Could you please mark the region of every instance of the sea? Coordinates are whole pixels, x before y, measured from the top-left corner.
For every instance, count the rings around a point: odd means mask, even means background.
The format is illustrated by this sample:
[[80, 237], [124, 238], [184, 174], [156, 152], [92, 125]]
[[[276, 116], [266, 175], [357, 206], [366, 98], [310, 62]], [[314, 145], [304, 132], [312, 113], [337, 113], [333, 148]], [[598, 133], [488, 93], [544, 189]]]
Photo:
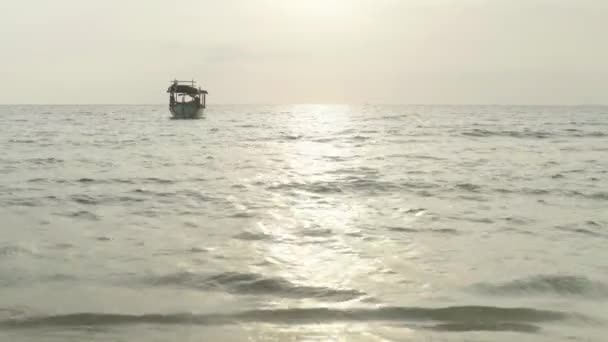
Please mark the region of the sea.
[[608, 341], [608, 107], [363, 105], [210, 105], [200, 120], [171, 120], [167, 105], [104, 105], [8, 106], [0, 106], [0, 341], [453, 341]]

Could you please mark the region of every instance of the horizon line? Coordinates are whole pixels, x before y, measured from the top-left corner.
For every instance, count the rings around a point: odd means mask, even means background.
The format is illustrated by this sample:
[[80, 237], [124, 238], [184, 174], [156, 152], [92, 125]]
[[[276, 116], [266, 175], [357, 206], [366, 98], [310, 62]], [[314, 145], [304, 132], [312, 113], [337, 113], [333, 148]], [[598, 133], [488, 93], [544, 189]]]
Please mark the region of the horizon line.
[[[437, 104], [425, 103], [337, 103], [328, 102], [324, 103], [224, 103], [208, 104], [207, 107], [218, 106], [289, 106], [308, 105], [313, 106], [317, 105], [336, 106], [464, 106], [495, 106], [538, 107], [607, 107], [608, 103], [604, 104], [599, 103], [595, 104], [526, 104], [489, 103], [487, 104], [479, 103], [441, 103]], [[164, 106], [169, 104], [161, 103], [0, 103], [0, 106]]]

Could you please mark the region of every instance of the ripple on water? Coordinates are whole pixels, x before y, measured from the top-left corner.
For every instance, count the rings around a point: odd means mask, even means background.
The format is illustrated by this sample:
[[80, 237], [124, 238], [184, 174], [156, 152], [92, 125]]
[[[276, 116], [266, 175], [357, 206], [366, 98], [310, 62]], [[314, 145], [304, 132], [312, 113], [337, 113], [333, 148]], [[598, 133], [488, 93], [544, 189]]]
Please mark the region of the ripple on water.
[[267, 295], [291, 298], [318, 298], [327, 300], [342, 301], [351, 300], [365, 295], [364, 293], [353, 289], [337, 289], [326, 287], [311, 286], [295, 284], [283, 278], [277, 277], [270, 277], [255, 273], [227, 272], [212, 274], [202, 274], [191, 272], [179, 272], [179, 273], [150, 277], [143, 281], [147, 284], [157, 286], [173, 286], [190, 288], [202, 290], [209, 290], [224, 291], [230, 293], [245, 295]]
[[455, 306], [441, 308], [399, 307], [355, 308], [350, 309], [318, 308], [261, 309], [229, 313], [207, 314], [146, 314], [140, 315], [97, 313], [80, 313], [30, 316], [20, 313], [19, 317], [0, 320], [0, 326], [7, 328], [20, 329], [36, 327], [52, 327], [109, 326], [143, 324], [168, 325], [223, 325], [251, 323], [288, 324], [312, 324], [342, 322], [382, 322], [427, 323], [418, 328], [445, 331], [509, 331], [533, 333], [538, 331], [542, 322], [559, 322], [563, 325], [569, 321], [588, 320], [588, 318], [579, 314], [531, 308], [505, 308], [490, 306]]
[[601, 282], [592, 280], [586, 277], [571, 275], [537, 275], [533, 276], [509, 281], [501, 283], [479, 283], [472, 286], [472, 290], [491, 295], [508, 296], [521, 296], [538, 295], [548, 296], [561, 295], [576, 296], [592, 298], [604, 298], [608, 297], [608, 284]]
[[269, 241], [273, 239], [271, 235], [266, 234], [262, 232], [259, 232], [245, 231], [234, 236], [235, 239], [250, 241]]
[[418, 229], [407, 227], [388, 227], [388, 229], [395, 232], [410, 233], [419, 233], [442, 234], [447, 234], [452, 235], [461, 234], [458, 230], [450, 228], [444, 228], [422, 229]]

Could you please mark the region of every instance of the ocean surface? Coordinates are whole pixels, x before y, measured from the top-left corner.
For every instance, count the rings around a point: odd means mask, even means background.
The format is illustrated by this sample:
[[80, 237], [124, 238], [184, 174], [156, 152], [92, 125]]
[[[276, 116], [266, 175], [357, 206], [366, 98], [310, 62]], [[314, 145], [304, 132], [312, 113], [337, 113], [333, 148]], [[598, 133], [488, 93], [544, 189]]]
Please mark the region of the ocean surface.
[[338, 105], [250, 106], [210, 106], [201, 120], [170, 120], [167, 105], [150, 106], [0, 106], [0, 341], [521, 341], [605, 341], [608, 337], [608, 107], [422, 106], [342, 106]]

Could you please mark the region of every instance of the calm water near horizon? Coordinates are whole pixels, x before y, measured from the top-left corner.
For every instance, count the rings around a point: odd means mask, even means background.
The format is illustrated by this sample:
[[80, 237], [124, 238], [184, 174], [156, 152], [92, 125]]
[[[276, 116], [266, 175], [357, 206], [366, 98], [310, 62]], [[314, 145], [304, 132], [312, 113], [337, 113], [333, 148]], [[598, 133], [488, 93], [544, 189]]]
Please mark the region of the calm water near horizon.
[[0, 106], [0, 341], [515, 341], [606, 341], [608, 328], [608, 107], [295, 105], [291, 106], [209, 106], [202, 120], [170, 120], [167, 106], [99, 106]]

